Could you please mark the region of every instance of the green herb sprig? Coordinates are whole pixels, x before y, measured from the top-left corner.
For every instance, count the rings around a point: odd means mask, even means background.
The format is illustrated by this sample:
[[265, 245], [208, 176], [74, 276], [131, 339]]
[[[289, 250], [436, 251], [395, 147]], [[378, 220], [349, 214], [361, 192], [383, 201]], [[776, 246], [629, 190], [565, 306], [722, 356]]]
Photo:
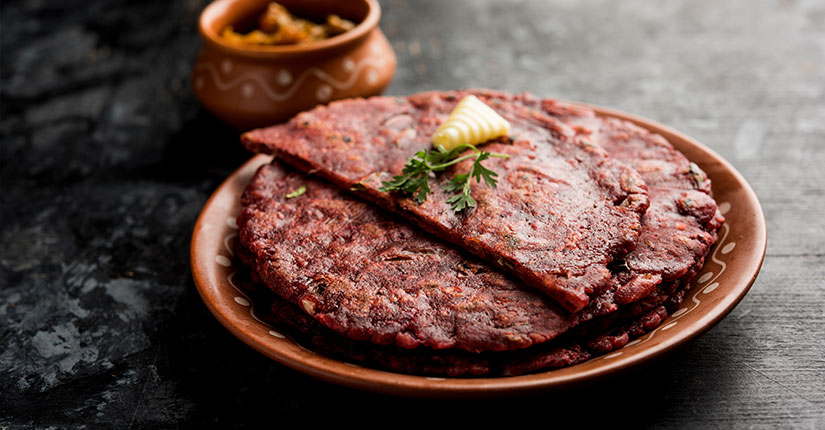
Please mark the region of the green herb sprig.
[[285, 195], [286, 200], [287, 199], [291, 199], [302, 195], [306, 192], [306, 185], [302, 185], [295, 190]]
[[[454, 211], [459, 212], [469, 207], [477, 207], [477, 202], [470, 194], [470, 183], [474, 177], [478, 183], [484, 182], [488, 186], [495, 188], [497, 184], [497, 173], [480, 164], [491, 157], [508, 159], [510, 155], [498, 153], [493, 153], [481, 150], [470, 144], [462, 144], [448, 151], [439, 146], [436, 150], [416, 152], [406, 163], [400, 175], [393, 176], [392, 180], [383, 182], [379, 192], [400, 191], [411, 195], [420, 204], [426, 201], [431, 191], [428, 180], [431, 172], [438, 172], [468, 159], [475, 159], [468, 173], [455, 175], [445, 186], [445, 190], [456, 194], [447, 200]], [[473, 150], [469, 154], [458, 156], [469, 149]]]

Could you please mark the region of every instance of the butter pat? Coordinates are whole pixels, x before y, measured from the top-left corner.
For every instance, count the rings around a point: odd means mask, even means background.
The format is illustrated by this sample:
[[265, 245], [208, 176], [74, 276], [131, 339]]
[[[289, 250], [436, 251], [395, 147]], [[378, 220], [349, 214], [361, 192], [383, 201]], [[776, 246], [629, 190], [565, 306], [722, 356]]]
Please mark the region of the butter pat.
[[508, 135], [510, 131], [510, 123], [491, 108], [475, 96], [470, 95], [463, 98], [452, 111], [446, 121], [436, 130], [431, 139], [435, 147], [441, 146], [448, 151], [462, 144], [478, 145], [494, 138]]

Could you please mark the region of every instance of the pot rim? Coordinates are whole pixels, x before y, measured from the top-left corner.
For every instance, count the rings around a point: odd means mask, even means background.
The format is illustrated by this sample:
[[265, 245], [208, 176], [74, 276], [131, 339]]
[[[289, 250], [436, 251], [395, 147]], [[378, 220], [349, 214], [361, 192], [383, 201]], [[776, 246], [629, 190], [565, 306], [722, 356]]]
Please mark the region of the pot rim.
[[199, 16], [198, 25], [198, 33], [206, 45], [233, 55], [251, 58], [269, 58], [274, 59], [321, 52], [338, 48], [364, 38], [377, 27], [381, 14], [380, 6], [376, 0], [358, 0], [367, 6], [367, 15], [353, 29], [323, 41], [304, 44], [269, 46], [254, 45], [242, 46], [231, 44], [224, 40], [211, 26], [214, 20], [226, 13], [232, 5], [248, 3], [243, 0], [216, 0], [207, 6]]

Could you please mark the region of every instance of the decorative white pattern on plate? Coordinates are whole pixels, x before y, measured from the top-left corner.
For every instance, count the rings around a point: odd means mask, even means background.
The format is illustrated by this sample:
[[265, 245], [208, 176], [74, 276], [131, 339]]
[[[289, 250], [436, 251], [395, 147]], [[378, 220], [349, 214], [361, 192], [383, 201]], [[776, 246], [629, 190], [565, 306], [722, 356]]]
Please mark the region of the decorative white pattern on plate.
[[[695, 278], [695, 287], [705, 286], [701, 288], [694, 288], [691, 298], [693, 306], [689, 308], [682, 307], [673, 313], [661, 324], [655, 329], [627, 343], [623, 348], [639, 345], [647, 342], [655, 336], [659, 331], [666, 331], [676, 326], [679, 319], [698, 308], [701, 302], [698, 297], [699, 293], [708, 294], [721, 285], [716, 280], [727, 268], [727, 264], [717, 258], [717, 253], [727, 254], [735, 248], [735, 242], [726, 242], [730, 229], [728, 224], [723, 224], [720, 229], [723, 233], [722, 237], [716, 244], [710, 256], [711, 261], [722, 268], [717, 272], [708, 271]], [[247, 308], [254, 319], [266, 327], [270, 335], [276, 338], [289, 340], [302, 349], [310, 353], [317, 354], [317, 353], [305, 347], [293, 339], [274, 330], [275, 328], [255, 315], [254, 303], [234, 282], [235, 271], [230, 258], [219, 254], [215, 259], [219, 264], [232, 271], [226, 277], [227, 281], [242, 297], [235, 297], [234, 301], [239, 305]], [[233, 253], [230, 243], [237, 236], [237, 232], [232, 232], [224, 237], [223, 245], [232, 257]], [[617, 351], [594, 359], [603, 360], [616, 358], [623, 355], [624, 351]], [[227, 218], [227, 225], [234, 230], [238, 229], [236, 218]], [[446, 378], [428, 377], [426, 379], [436, 381]], [[719, 206], [725, 205], [730, 209], [730, 204], [726, 202]], [[360, 367], [354, 364], [343, 362], [351, 366]]]
[[[655, 336], [657, 332], [669, 330], [678, 324], [676, 321], [698, 308], [702, 301], [698, 297], [700, 293], [707, 294], [719, 287], [720, 283], [714, 281], [726, 270], [727, 264], [717, 258], [717, 253], [726, 254], [732, 251], [735, 246], [735, 242], [730, 242], [726, 243], [730, 229], [727, 223], [721, 226], [720, 231], [724, 231], [722, 237], [716, 244], [710, 256], [712, 262], [720, 266], [722, 268], [716, 273], [709, 271], [699, 276], [695, 281], [694, 288], [691, 294], [691, 299], [693, 306], [689, 308], [682, 307], [669, 316], [659, 327], [627, 344], [624, 347], [642, 344], [647, 342]], [[719, 205], [720, 212], [727, 213], [731, 208], [731, 203], [724, 202]], [[600, 359], [609, 359], [616, 356], [612, 355], [600, 357]], [[682, 306], [686, 306], [683, 302]]]
[[[292, 340], [296, 345], [298, 343], [277, 331], [268, 323], [260, 318], [255, 314], [254, 301], [240, 288], [236, 284], [234, 279], [236, 272], [230, 256], [234, 255], [232, 248], [231, 241], [238, 236], [236, 231], [224, 236], [222, 243], [229, 253], [230, 257], [220, 254], [215, 257], [216, 262], [230, 271], [226, 275], [226, 281], [240, 296], [233, 297], [233, 301], [238, 305], [248, 309], [250, 316], [267, 328], [269, 334], [274, 337], [280, 339], [287, 339]], [[234, 230], [239, 228], [236, 221], [236, 217], [228, 217], [226, 221], [227, 226]], [[297, 345], [304, 349], [302, 345]]]

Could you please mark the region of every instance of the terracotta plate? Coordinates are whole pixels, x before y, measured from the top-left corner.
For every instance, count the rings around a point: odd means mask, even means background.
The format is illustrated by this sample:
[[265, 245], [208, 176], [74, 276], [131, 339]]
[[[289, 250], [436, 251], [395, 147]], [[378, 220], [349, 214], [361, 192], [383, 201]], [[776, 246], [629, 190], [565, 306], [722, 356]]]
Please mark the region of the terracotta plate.
[[764, 258], [767, 240], [764, 216], [755, 194], [740, 174], [720, 156], [691, 138], [657, 123], [617, 111], [591, 106], [600, 114], [625, 119], [664, 136], [678, 149], [707, 172], [712, 181], [714, 196], [727, 220], [718, 232], [719, 238], [707, 259], [703, 271], [694, 278], [694, 285], [681, 307], [653, 331], [634, 340], [618, 350], [571, 367], [523, 376], [467, 379], [433, 378], [400, 374], [352, 365], [305, 349], [256, 317], [253, 300], [235, 285], [231, 242], [238, 236], [235, 218], [240, 212], [239, 196], [258, 167], [272, 158], [262, 155], [253, 157], [228, 178], [215, 192], [204, 207], [195, 227], [191, 244], [191, 262], [195, 283], [206, 305], [222, 324], [243, 341], [260, 352], [285, 365], [320, 379], [356, 388], [388, 393], [421, 396], [452, 396], [487, 395], [561, 388], [591, 380], [645, 363], [699, 336], [715, 325], [739, 303], [755, 280]]

